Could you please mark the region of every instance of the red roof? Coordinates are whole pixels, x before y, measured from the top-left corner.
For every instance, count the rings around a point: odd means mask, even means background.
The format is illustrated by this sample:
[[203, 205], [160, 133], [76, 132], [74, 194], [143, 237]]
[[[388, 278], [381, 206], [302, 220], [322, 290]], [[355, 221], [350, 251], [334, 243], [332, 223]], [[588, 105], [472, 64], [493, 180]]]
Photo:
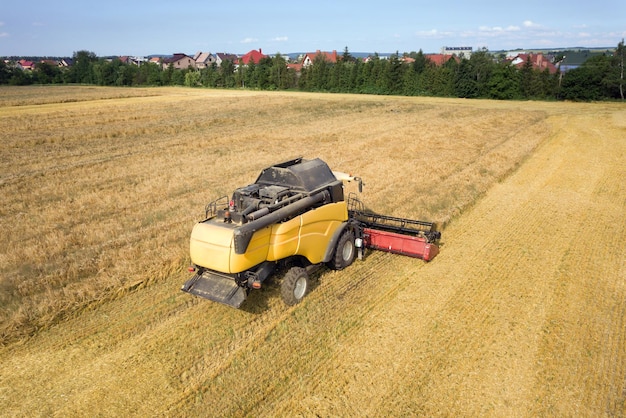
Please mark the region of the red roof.
[[305, 54], [303, 61], [303, 63], [308, 62], [312, 63], [316, 58], [320, 57], [324, 59], [328, 62], [331, 63], [336, 63], [337, 61], [337, 52], [338, 51], [334, 50], [331, 52], [326, 52], [318, 50], [314, 53], [309, 53]]
[[454, 59], [458, 62], [459, 62], [459, 58], [458, 57], [454, 55], [436, 54], [424, 54], [424, 56], [434, 64], [438, 66], [441, 66], [448, 62], [450, 59]]
[[25, 69], [31, 69], [34, 67], [34, 63], [32, 61], [24, 60], [26, 59], [22, 59], [18, 61], [18, 62], [21, 67]]
[[262, 50], [260, 49], [258, 50], [252, 50], [246, 54], [242, 56], [239, 60], [239, 64], [240, 64], [248, 65], [251, 60], [254, 64], [258, 64], [260, 60], [267, 57], [267, 55], [262, 54]]
[[541, 71], [544, 71], [546, 68], [552, 75], [558, 71], [555, 65], [541, 53], [535, 54], [532, 53], [528, 54], [519, 54], [510, 62], [518, 68], [523, 68], [529, 58], [534, 69]]
[[287, 64], [287, 68], [295, 70], [296, 72], [300, 72], [302, 69], [303, 65], [300, 63], [289, 63], [291, 64]]

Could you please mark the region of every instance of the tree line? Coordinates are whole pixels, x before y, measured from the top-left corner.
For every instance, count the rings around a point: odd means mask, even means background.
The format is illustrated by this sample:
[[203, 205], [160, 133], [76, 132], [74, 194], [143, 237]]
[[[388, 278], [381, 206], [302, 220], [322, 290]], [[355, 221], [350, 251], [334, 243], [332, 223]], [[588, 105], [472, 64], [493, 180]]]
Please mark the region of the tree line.
[[[375, 55], [365, 62], [352, 56], [347, 47], [335, 63], [328, 62], [321, 54], [314, 59], [312, 65], [302, 68], [300, 72], [288, 67], [285, 59], [279, 54], [245, 66], [238, 66], [231, 61], [224, 61], [219, 67], [214, 64], [206, 68], [181, 70], [149, 62], [139, 65], [122, 63], [119, 59], [103, 59], [88, 51], [75, 52], [72, 59], [73, 65], [68, 68], [60, 68], [44, 62], [36, 63], [33, 71], [25, 71], [0, 61], [0, 85], [57, 84], [79, 83], [106, 86], [177, 86], [223, 88], [243, 88], [265, 90], [297, 90], [313, 92], [328, 92], [391, 95], [455, 97], [462, 98], [484, 98], [506, 100], [573, 100], [577, 101], [624, 100], [624, 43], [622, 39], [613, 55], [603, 54], [590, 58], [580, 66], [563, 73], [559, 71], [553, 74], [546, 70], [536, 70], [529, 59], [519, 68], [483, 49], [472, 54], [470, 58], [450, 59], [442, 65], [436, 65], [421, 51], [403, 55], [396, 54], [384, 59]], [[407, 56], [414, 59], [405, 60]]]

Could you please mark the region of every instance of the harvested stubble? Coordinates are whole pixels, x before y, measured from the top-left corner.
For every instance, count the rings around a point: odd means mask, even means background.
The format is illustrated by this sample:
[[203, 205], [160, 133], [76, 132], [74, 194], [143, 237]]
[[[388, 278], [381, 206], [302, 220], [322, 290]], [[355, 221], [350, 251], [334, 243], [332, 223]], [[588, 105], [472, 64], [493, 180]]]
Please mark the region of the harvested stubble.
[[[263, 166], [295, 156], [322, 157], [335, 169], [357, 173], [367, 179], [366, 198], [376, 210], [394, 215], [423, 218], [445, 223], [519, 163], [544, 137], [541, 112], [513, 112], [494, 110], [487, 113], [470, 107], [436, 106], [413, 100], [350, 97], [154, 89], [51, 88], [7, 89], [0, 98], [2, 135], [2, 190], [6, 198], [2, 210], [2, 305], [2, 339], [31, 332], [85, 305], [112, 296], [128, 285], [167, 277], [162, 266], [181, 267], [185, 261], [189, 225], [200, 216], [202, 205], [211, 198], [230, 193], [234, 187], [251, 182]], [[60, 103], [50, 103], [56, 95]]]
[[[0, 90], [1, 184], [4, 200], [1, 213], [2, 322], [4, 347], [0, 348], [0, 402], [6, 415], [78, 415], [93, 414], [267, 416], [546, 415], [623, 415], [626, 371], [624, 323], [626, 294], [623, 243], [626, 239], [624, 182], [626, 153], [624, 111], [619, 105], [534, 103], [177, 89], [110, 89], [70, 88]], [[363, 176], [366, 183], [363, 199], [377, 212], [428, 219], [446, 226], [441, 254], [430, 263], [375, 251], [342, 272], [321, 272], [312, 293], [298, 307], [284, 308], [275, 282], [252, 294], [244, 310], [235, 310], [181, 294], [190, 228], [202, 217], [204, 203], [254, 179], [261, 167], [299, 155], [324, 158], [334, 168]]]

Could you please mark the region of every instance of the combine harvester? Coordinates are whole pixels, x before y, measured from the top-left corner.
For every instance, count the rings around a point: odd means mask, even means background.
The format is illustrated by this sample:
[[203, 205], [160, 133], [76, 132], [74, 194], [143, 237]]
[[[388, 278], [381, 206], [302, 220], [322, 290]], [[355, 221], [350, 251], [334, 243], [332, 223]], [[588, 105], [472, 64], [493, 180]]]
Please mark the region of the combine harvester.
[[423, 259], [428, 262], [438, 254], [438, 241], [441, 235], [435, 228], [433, 223], [381, 215], [365, 210], [363, 203], [352, 193], [344, 200], [344, 182], [356, 181], [361, 192], [363, 184], [360, 178], [332, 171], [325, 162], [319, 159], [307, 160], [298, 158], [265, 168], [253, 184], [236, 189], [230, 199], [224, 196], [208, 204], [205, 210], [205, 219], [194, 226], [190, 240], [191, 271], [196, 274], [181, 287], [185, 292], [237, 308], [243, 303], [252, 289], [260, 289], [264, 281], [282, 271], [281, 296], [286, 305], [299, 304], [310, 288], [309, 275], [318, 268], [325, 265], [338, 271], [351, 265], [355, 258], [363, 258], [365, 248], [376, 249]]

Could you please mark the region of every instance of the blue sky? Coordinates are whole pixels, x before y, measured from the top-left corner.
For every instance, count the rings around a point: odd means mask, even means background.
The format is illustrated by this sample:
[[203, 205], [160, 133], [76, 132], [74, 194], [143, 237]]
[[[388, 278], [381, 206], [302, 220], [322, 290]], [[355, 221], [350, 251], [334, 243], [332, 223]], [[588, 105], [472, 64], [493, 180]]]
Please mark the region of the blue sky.
[[45, 56], [72, 56], [75, 51], [85, 50], [93, 52], [98, 56], [168, 54], [183, 52], [191, 55], [198, 51], [242, 53], [261, 48], [265, 54], [342, 50], [346, 47], [352, 52], [402, 53], [421, 50], [426, 53], [439, 52], [442, 46], [469, 46], [475, 49], [485, 47], [491, 50], [572, 47], [615, 47], [626, 35], [626, 0], [566, 1], [561, 0], [479, 1], [449, 0], [445, 1], [371, 0], [350, 1], [332, 0], [300, 1], [224, 0], [220, 1], [172, 0], [106, 0], [93, 3], [85, 0], [47, 0], [15, 1], [1, 0], [5, 4], [0, 7], [0, 56], [24, 55]]

